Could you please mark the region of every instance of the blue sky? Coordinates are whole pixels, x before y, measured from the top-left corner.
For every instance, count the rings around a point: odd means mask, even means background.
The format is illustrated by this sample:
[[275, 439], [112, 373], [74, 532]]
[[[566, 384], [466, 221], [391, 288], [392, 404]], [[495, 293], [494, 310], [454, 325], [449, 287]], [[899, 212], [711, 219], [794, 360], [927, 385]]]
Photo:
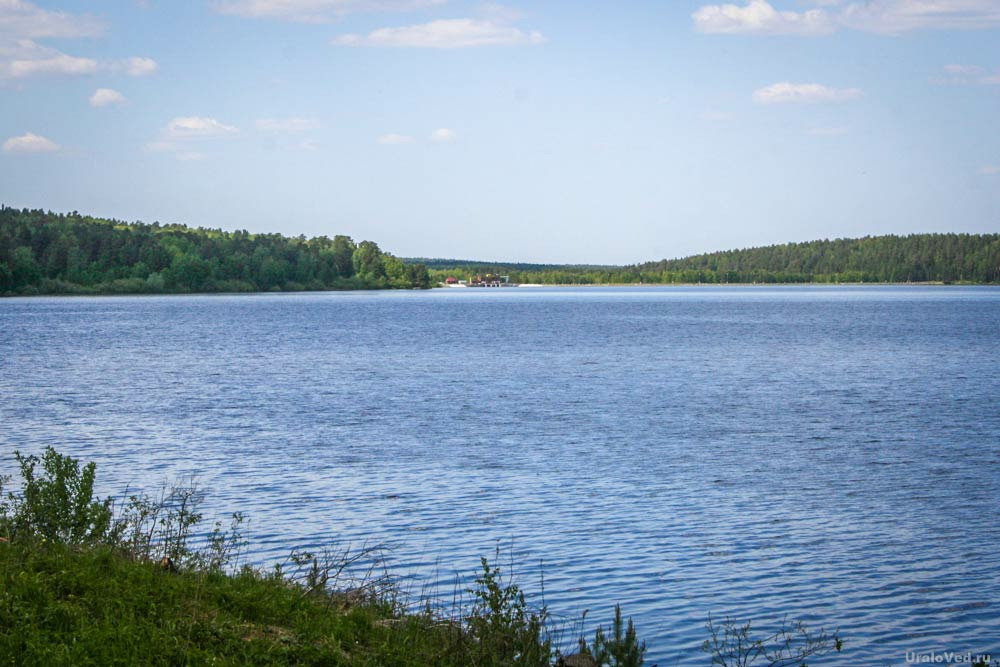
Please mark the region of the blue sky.
[[555, 262], [628, 263], [722, 249], [811, 239], [913, 232], [999, 232], [1000, 223], [1000, 0], [785, 0], [489, 3], [452, 0], [107, 0], [103, 2], [0, 0], [0, 201], [8, 205], [87, 213], [123, 219], [312, 235], [345, 233], [399, 255]]

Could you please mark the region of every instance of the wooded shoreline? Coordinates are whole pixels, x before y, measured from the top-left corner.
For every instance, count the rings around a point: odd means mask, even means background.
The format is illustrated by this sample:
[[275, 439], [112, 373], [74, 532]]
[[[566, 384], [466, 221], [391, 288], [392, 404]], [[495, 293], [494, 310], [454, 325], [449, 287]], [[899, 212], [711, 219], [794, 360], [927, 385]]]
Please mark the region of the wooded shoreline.
[[243, 293], [397, 289], [422, 289], [479, 274], [504, 274], [514, 283], [548, 286], [737, 285], [1000, 285], [1000, 234], [926, 234], [815, 241], [719, 252], [621, 267], [586, 265], [551, 265], [400, 258], [381, 250], [377, 244], [340, 235], [309, 238], [171, 225], [133, 223], [90, 217], [75, 212], [64, 214], [0, 206], [0, 296]]

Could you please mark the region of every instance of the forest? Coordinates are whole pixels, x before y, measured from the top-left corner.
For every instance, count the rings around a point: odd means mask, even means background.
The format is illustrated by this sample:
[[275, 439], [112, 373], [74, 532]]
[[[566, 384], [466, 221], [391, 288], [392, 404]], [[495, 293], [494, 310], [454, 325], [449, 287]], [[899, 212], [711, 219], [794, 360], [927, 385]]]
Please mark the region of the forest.
[[462, 280], [474, 275], [487, 273], [508, 275], [511, 282], [540, 284], [613, 284], [840, 283], [896, 283], [919, 282], [960, 283], [1000, 283], [1000, 234], [975, 235], [951, 233], [877, 236], [854, 239], [821, 240], [711, 253], [621, 267], [605, 266], [569, 266], [480, 262], [456, 260], [416, 260], [427, 266], [433, 282], [441, 282], [450, 276]]
[[452, 277], [462, 280], [485, 273], [508, 275], [511, 282], [556, 285], [616, 284], [839, 283], [1000, 283], [1000, 234], [922, 234], [814, 241], [726, 251], [627, 266], [526, 264], [397, 257], [382, 251], [374, 241], [356, 242], [344, 235], [309, 238], [190, 227], [180, 224], [128, 222], [90, 217], [74, 212], [65, 214], [0, 206], [0, 295], [233, 292], [428, 288]]
[[406, 264], [368, 240], [356, 244], [349, 236], [289, 237], [278, 234], [252, 234], [244, 230], [229, 232], [218, 229], [190, 228], [185, 225], [130, 223], [84, 216], [78, 213], [58, 214], [39, 210], [17, 209], [2, 206], [0, 210], [0, 294], [188, 293], [193, 292], [238, 292], [358, 289], [427, 288], [431, 286], [427, 269], [421, 264]]

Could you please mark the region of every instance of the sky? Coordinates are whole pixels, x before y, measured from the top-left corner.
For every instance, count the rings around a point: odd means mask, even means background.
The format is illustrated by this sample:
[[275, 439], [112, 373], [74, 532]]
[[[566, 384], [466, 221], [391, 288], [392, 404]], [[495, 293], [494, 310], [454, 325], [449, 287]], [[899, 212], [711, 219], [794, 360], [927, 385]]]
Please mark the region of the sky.
[[677, 0], [610, 2], [555, 0], [503, 4], [458, 0], [0, 0], [0, 204], [122, 219], [308, 236], [346, 234], [400, 256], [559, 263], [625, 264], [727, 249], [827, 238], [930, 232], [1000, 233], [1000, 0]]

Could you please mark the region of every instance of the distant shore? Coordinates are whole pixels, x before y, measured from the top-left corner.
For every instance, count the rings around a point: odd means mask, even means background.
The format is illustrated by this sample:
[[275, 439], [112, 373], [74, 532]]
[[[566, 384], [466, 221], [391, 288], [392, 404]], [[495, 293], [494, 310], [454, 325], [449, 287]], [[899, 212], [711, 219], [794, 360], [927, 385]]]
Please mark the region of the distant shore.
[[[965, 287], [1000, 287], [997, 283], [927, 281], [923, 282], [848, 282], [838, 283], [816, 282], [761, 283], [645, 283], [555, 284], [525, 283], [501, 289], [506, 290], [520, 288], [647, 288], [680, 287], [705, 288], [720, 287], [746, 288], [761, 287]], [[220, 296], [336, 293], [370, 291], [387, 291], [383, 289], [361, 288], [339, 289], [243, 291], [207, 291], [159, 292], [139, 291], [133, 292], [92, 290], [14, 293], [0, 294], [0, 298], [69, 297], [148, 296], [200, 296], [215, 295]], [[496, 291], [501, 288], [459, 288], [437, 285], [430, 289], [469, 289], [475, 291]]]
[[[793, 286], [814, 287], [875, 286], [911, 286], [915, 287], [926, 286], [957, 287], [979, 286], [1000, 287], [999, 283], [929, 281], [919, 282], [841, 282], [837, 283], [823, 282], [789, 282], [779, 283], [759, 282], [755, 283], [745, 282], [721, 283], [710, 282], [658, 283], [601, 283], [587, 284], [565, 283], [558, 284], [524, 283], [509, 287], [528, 288], [576, 288], [641, 287], [645, 288], [662, 287], [789, 287]], [[431, 289], [457, 289], [444, 285], [437, 285]], [[484, 288], [469, 288], [476, 290]]]
[[175, 294], [320, 291], [429, 288], [435, 284], [464, 282], [473, 287], [528, 286], [626, 286], [872, 284], [1000, 284], [1000, 234], [915, 234], [811, 241], [725, 251], [626, 265], [541, 264], [396, 257], [371, 241], [357, 242], [345, 235], [308, 238], [171, 225], [131, 223], [82, 215], [0, 207], [0, 294], [10, 296], [94, 294]]

